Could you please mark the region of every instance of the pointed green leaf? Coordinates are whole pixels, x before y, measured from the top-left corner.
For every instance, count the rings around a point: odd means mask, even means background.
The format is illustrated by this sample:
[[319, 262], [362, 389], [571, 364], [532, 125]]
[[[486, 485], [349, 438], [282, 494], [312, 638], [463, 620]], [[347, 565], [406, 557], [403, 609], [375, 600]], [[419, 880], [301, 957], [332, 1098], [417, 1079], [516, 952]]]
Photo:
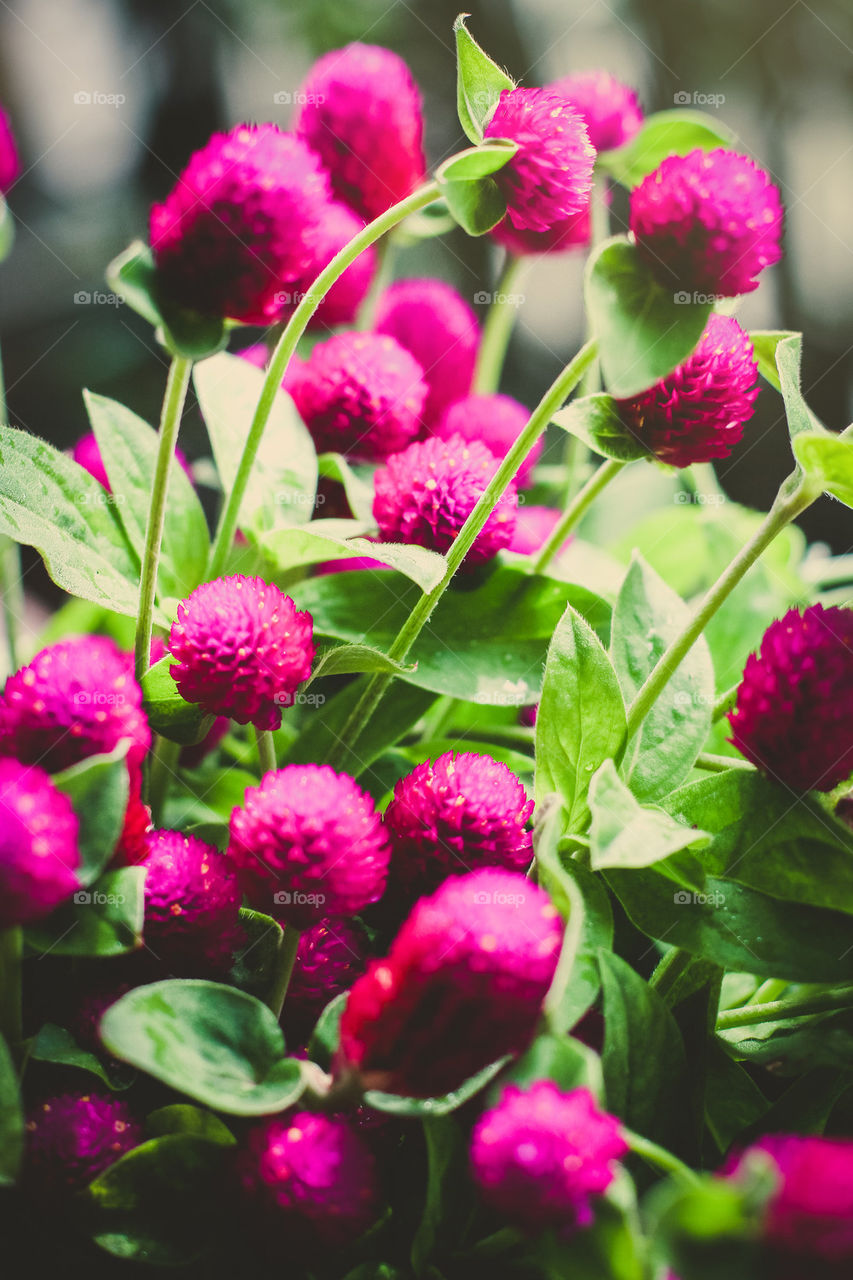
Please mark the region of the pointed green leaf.
[[144, 674], [141, 681], [143, 708], [154, 731], [172, 741], [185, 745], [195, 744], [203, 738], [211, 726], [212, 717], [205, 714], [199, 705], [185, 701], [178, 691], [177, 686], [169, 671], [175, 660], [168, 653]]
[[5, 1040], [0, 1035], [0, 1187], [14, 1185], [24, 1150], [25, 1126], [17, 1073]]
[[486, 177], [503, 168], [518, 151], [518, 144], [510, 141], [491, 140], [457, 154], [446, 161], [436, 170], [435, 176], [440, 182], [449, 181], [464, 181]]
[[853, 507], [853, 439], [807, 431], [795, 436], [792, 443], [796, 458], [811, 481], [820, 485], [825, 492], [830, 494], [849, 507]]
[[569, 405], [555, 415], [552, 420], [555, 425], [581, 440], [592, 450], [602, 456], [619, 461], [628, 462], [649, 457], [649, 451], [625, 425], [611, 396], [604, 394], [597, 394], [571, 401]]
[[619, 777], [612, 760], [606, 760], [593, 777], [589, 797], [592, 819], [590, 831], [591, 869], [646, 867], [689, 847], [704, 847], [712, 837], [707, 833], [679, 823], [662, 810], [640, 805]]
[[599, 153], [597, 164], [625, 187], [634, 187], [648, 174], [655, 170], [665, 158], [671, 155], [685, 155], [696, 149], [711, 150], [721, 147], [736, 149], [735, 135], [715, 118], [703, 112], [678, 109], [659, 112], [647, 117], [638, 133], [627, 143], [619, 149]]
[[127, 805], [129, 781], [126, 757], [130, 742], [124, 738], [111, 753], [90, 757], [53, 776], [53, 784], [70, 799], [79, 823], [78, 842], [80, 865], [77, 874], [82, 887], [90, 885], [100, 874], [112, 856], [123, 827]]
[[107, 267], [106, 279], [116, 294], [155, 328], [158, 340], [172, 354], [200, 361], [223, 349], [228, 339], [228, 327], [223, 318], [206, 316], [178, 306], [162, 297], [151, 249], [141, 241], [135, 241]]
[[503, 90], [510, 90], [515, 87], [514, 83], [488, 56], [470, 35], [465, 25], [465, 15], [459, 15], [454, 24], [457, 54], [457, 107], [459, 119], [463, 130], [472, 143], [476, 144], [482, 141], [484, 127]]
[[506, 201], [493, 177], [486, 177], [466, 181], [447, 180], [440, 183], [441, 191], [450, 212], [457, 223], [471, 236], [481, 236], [493, 228], [506, 214]]
[[75, 893], [72, 901], [61, 906], [44, 921], [29, 926], [25, 933], [26, 943], [32, 951], [53, 955], [103, 957], [125, 954], [141, 945], [144, 913], [144, 867], [134, 866], [106, 872], [90, 886]]

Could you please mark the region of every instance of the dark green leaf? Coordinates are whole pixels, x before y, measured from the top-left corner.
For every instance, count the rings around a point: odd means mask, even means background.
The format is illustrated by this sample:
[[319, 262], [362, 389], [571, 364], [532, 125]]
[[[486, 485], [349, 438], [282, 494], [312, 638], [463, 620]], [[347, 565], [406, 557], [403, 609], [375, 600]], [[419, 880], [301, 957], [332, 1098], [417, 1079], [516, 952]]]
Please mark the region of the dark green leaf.
[[52, 1023], [45, 1023], [31, 1044], [30, 1056], [36, 1060], [68, 1066], [91, 1073], [103, 1081], [111, 1090], [122, 1091], [134, 1083], [135, 1073], [123, 1066], [103, 1062], [94, 1054], [79, 1047], [70, 1032]]
[[644, 1266], [645, 1246], [640, 1234], [636, 1211], [617, 1201], [617, 1188], [620, 1181], [630, 1184], [626, 1174], [619, 1174], [605, 1196], [596, 1199], [593, 1224], [567, 1238], [557, 1231], [544, 1234], [533, 1248], [537, 1269], [533, 1274], [546, 1280], [643, 1280], [647, 1273]]
[[344, 1009], [349, 995], [349, 991], [343, 991], [325, 1006], [311, 1035], [308, 1047], [309, 1058], [325, 1069], [330, 1066], [340, 1042], [340, 1025]]
[[489, 1084], [505, 1065], [507, 1060], [504, 1058], [486, 1067], [470, 1078], [456, 1090], [436, 1098], [413, 1098], [376, 1091], [368, 1091], [363, 1098], [366, 1105], [380, 1111], [397, 1116], [422, 1118], [446, 1116], [456, 1110], [475, 1096]]
[[624, 462], [650, 457], [648, 450], [641, 442], [625, 425], [611, 396], [604, 394], [596, 394], [571, 401], [567, 407], [555, 414], [552, 420], [556, 425], [582, 441], [592, 450], [604, 457]]
[[107, 267], [107, 281], [116, 294], [155, 328], [158, 339], [170, 353], [200, 361], [222, 350], [228, 339], [227, 325], [222, 318], [205, 316], [177, 306], [162, 297], [152, 252], [142, 241], [135, 241]]
[[422, 1276], [426, 1265], [440, 1240], [447, 1235], [449, 1225], [458, 1215], [469, 1185], [467, 1142], [460, 1128], [451, 1117], [431, 1117], [424, 1120], [424, 1135], [426, 1144], [428, 1175], [424, 1210], [412, 1243], [411, 1262], [416, 1277]]
[[590, 832], [591, 869], [647, 867], [691, 846], [704, 847], [711, 838], [708, 833], [677, 822], [661, 809], [640, 805], [628, 787], [621, 781], [612, 760], [606, 760], [596, 772], [590, 786], [589, 801], [592, 817]]
[[14, 245], [15, 235], [15, 229], [14, 220], [6, 200], [0, 195], [0, 262], [4, 261], [9, 255]]
[[198, 743], [208, 731], [212, 722], [199, 705], [185, 701], [178, 691], [177, 686], [169, 671], [175, 660], [168, 653], [142, 676], [143, 708], [153, 730], [172, 741], [186, 745]]
[[25, 1127], [17, 1074], [10, 1052], [4, 1039], [0, 1035], [0, 1186], [9, 1186], [15, 1183], [24, 1147]]
[[464, 132], [472, 143], [477, 144], [482, 141], [484, 127], [503, 90], [515, 88], [514, 83], [485, 53], [469, 34], [465, 26], [465, 15], [459, 15], [454, 24], [457, 55], [457, 107], [460, 123]]
[[511, 1084], [524, 1088], [540, 1080], [552, 1080], [564, 1093], [582, 1087], [589, 1089], [600, 1101], [603, 1097], [604, 1087], [601, 1062], [597, 1054], [580, 1041], [566, 1035], [546, 1034], [539, 1035], [521, 1058], [506, 1070], [490, 1091], [489, 1105], [495, 1105], [504, 1087]]
[[239, 913], [240, 926], [245, 940], [237, 954], [229, 976], [229, 981], [241, 989], [260, 996], [267, 993], [272, 974], [278, 955], [283, 931], [278, 922], [265, 914], [242, 907]]
[[811, 1014], [806, 1016], [724, 1030], [718, 1033], [733, 1057], [765, 1066], [772, 1066], [775, 1074], [782, 1075], [800, 1074], [812, 1068], [827, 1067], [849, 1074], [853, 1060], [853, 1008], [836, 1012]]
[[146, 1120], [146, 1130], [149, 1137], [154, 1138], [172, 1134], [188, 1134], [224, 1146], [232, 1145], [234, 1141], [233, 1135], [221, 1120], [212, 1113], [188, 1104], [172, 1104], [150, 1112]]
[[446, 565], [445, 558], [428, 549], [407, 544], [374, 542], [358, 535], [366, 531], [363, 523], [346, 520], [319, 520], [300, 528], [277, 528], [264, 535], [258, 543], [261, 549], [282, 573], [305, 565], [340, 559], [369, 557], [399, 571], [419, 585], [423, 591], [430, 591], [444, 576]]
[[685, 155], [698, 148], [713, 150], [721, 146], [736, 150], [734, 134], [713, 117], [703, 112], [680, 109], [657, 112], [647, 117], [638, 133], [620, 149], [599, 153], [597, 164], [624, 186], [633, 187], [670, 155]]
[[437, 169], [435, 175], [440, 182], [451, 181], [470, 181], [488, 176], [504, 167], [518, 150], [518, 144], [513, 142], [497, 140], [478, 145], [453, 156]]
[[440, 183], [440, 188], [448, 209], [456, 222], [471, 236], [480, 236], [492, 229], [506, 214], [506, 201], [494, 179], [490, 177], [462, 181], [449, 179]]
[[136, 948], [141, 944], [144, 912], [144, 868], [136, 866], [105, 872], [93, 883], [75, 893], [72, 901], [61, 906], [44, 921], [28, 926], [25, 935], [28, 947], [34, 951], [53, 955], [103, 957], [123, 954]]
[[[76, 873], [82, 887], [87, 887], [98, 877], [112, 856], [124, 823], [129, 786], [126, 758], [129, 742], [126, 738], [111, 753], [90, 757], [53, 776], [53, 784], [70, 799], [79, 823], [78, 842], [80, 866]], [[87, 695], [80, 693], [77, 698]]]
[[706, 1121], [720, 1153], [726, 1153], [734, 1141], [750, 1126], [757, 1122], [768, 1109], [767, 1101], [748, 1073], [728, 1056], [715, 1042], [709, 1060], [706, 1080], [705, 1103]]

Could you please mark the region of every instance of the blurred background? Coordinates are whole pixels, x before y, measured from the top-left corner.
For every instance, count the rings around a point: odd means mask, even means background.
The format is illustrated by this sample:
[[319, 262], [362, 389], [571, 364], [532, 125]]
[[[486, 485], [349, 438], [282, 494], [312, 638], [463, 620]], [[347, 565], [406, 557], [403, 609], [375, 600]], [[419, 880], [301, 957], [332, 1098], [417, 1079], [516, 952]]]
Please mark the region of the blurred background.
[[[188, 156], [216, 130], [243, 120], [272, 120], [287, 127], [291, 108], [286, 104], [317, 54], [354, 39], [387, 45], [407, 59], [424, 93], [428, 156], [433, 163], [465, 143], [456, 120], [452, 26], [459, 0], [0, 0], [0, 93], [19, 141], [25, 172], [8, 197], [19, 231], [13, 255], [0, 269], [0, 328], [12, 422], [65, 447], [87, 429], [81, 396], [83, 385], [119, 399], [155, 423], [165, 378], [165, 359], [144, 322], [113, 299], [104, 282], [105, 265], [136, 236], [145, 236], [149, 204], [165, 195]], [[744, 302], [739, 318], [748, 326], [801, 329], [806, 333], [804, 385], [814, 410], [835, 430], [853, 418], [853, 4], [843, 0], [540, 0], [473, 0], [469, 29], [514, 77], [531, 86], [586, 67], [605, 67], [635, 87], [647, 112], [688, 104], [719, 115], [781, 186], [787, 210], [786, 255]], [[581, 341], [581, 256], [569, 254], [536, 263], [527, 276], [504, 387], [530, 405]], [[740, 451], [719, 472], [731, 497], [766, 508], [791, 463], [779, 398], [766, 389]], [[471, 301], [494, 284], [501, 257], [487, 242], [458, 234], [402, 253], [398, 273], [445, 275]], [[850, 511], [824, 498], [808, 516], [806, 531], [841, 552], [852, 548]], [[181, 439], [191, 458], [206, 450], [203, 424], [191, 415]], [[615, 202], [613, 226], [619, 230], [620, 204]]]

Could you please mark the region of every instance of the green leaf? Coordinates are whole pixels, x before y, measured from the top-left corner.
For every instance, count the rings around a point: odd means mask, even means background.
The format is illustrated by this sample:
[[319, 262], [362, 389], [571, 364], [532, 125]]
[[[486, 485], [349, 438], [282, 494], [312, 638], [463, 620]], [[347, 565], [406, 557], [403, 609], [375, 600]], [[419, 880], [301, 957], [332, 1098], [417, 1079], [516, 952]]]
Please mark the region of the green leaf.
[[456, 1090], [435, 1098], [415, 1098], [371, 1090], [365, 1093], [364, 1101], [367, 1106], [386, 1113], [403, 1117], [428, 1118], [448, 1115], [473, 1098], [490, 1083], [506, 1064], [507, 1058], [502, 1058], [479, 1071]]
[[304, 1088], [299, 1062], [284, 1057], [284, 1039], [277, 1021], [269, 1009], [253, 997], [234, 988], [203, 980], [167, 980], [134, 989], [107, 1010], [101, 1023], [101, 1039], [111, 1054], [140, 1068], [172, 1088], [224, 1113], [247, 1116], [278, 1113], [297, 1100]]
[[0, 1186], [10, 1186], [15, 1184], [24, 1148], [25, 1126], [17, 1073], [5, 1040], [0, 1035]]
[[[304, 524], [310, 520], [313, 512], [318, 475], [316, 455], [311, 438], [288, 395], [281, 389], [276, 394], [269, 419], [241, 506], [239, 526], [245, 533], [256, 537], [280, 525]], [[223, 489], [230, 492], [264, 382], [264, 373], [240, 357], [222, 352], [194, 369], [194, 385], [209, 436]]]
[[736, 139], [732, 132], [710, 115], [702, 112], [679, 109], [659, 112], [647, 117], [638, 133], [625, 145], [615, 150], [599, 153], [596, 163], [625, 187], [634, 187], [671, 155], [686, 155], [695, 149], [712, 150], [722, 146], [736, 150]]
[[705, 1113], [708, 1127], [721, 1154], [727, 1152], [731, 1146], [746, 1129], [756, 1123], [768, 1108], [768, 1103], [761, 1091], [746, 1071], [731, 1059], [715, 1040], [707, 1065], [705, 1097]]
[[142, 241], [136, 240], [107, 267], [106, 277], [111, 289], [156, 329], [158, 341], [172, 354], [200, 361], [222, 350], [228, 340], [228, 326], [222, 318], [205, 316], [177, 306], [162, 297], [152, 251]]
[[506, 201], [494, 179], [489, 176], [479, 179], [460, 181], [449, 179], [439, 183], [440, 189], [448, 209], [456, 222], [471, 236], [480, 236], [485, 234], [504, 218], [507, 208]]
[[344, 644], [323, 650], [317, 656], [312, 671], [311, 682], [321, 677], [336, 675], [379, 672], [402, 674], [409, 672], [412, 667], [397, 662], [379, 651], [368, 646], [357, 644]]
[[0, 262], [4, 261], [10, 254], [14, 245], [15, 235], [15, 227], [14, 220], [6, 200], [0, 195]]
[[518, 152], [518, 144], [510, 141], [495, 140], [473, 147], [455, 155], [446, 161], [436, 170], [435, 175], [440, 182], [451, 181], [466, 181], [480, 179], [500, 170]]
[[615, 673], [600, 641], [584, 619], [569, 605], [554, 632], [546, 660], [544, 681], [536, 723], [536, 758], [535, 791], [537, 804], [550, 793], [557, 793], [562, 800], [568, 833], [583, 832], [589, 815], [587, 796], [591, 776], [606, 758], [615, 756], [623, 745], [625, 733], [625, 710]]
[[[662, 696], [657, 700], [644, 722], [628, 772], [632, 792], [640, 800], [654, 800], [667, 794], [687, 776], [708, 737], [715, 698], [714, 669], [707, 641], [701, 636], [675, 671]], [[688, 607], [639, 555], [635, 553], [619, 594], [613, 617], [611, 653], [625, 702], [629, 706], [671, 642], [684, 630], [692, 615]]]
[[76, 873], [82, 887], [88, 886], [98, 877], [112, 856], [123, 827], [127, 804], [129, 781], [126, 757], [130, 742], [124, 738], [112, 753], [92, 756], [53, 776], [53, 784], [70, 799], [79, 823], [78, 842], [81, 863]]
[[233, 1145], [234, 1138], [227, 1126], [213, 1113], [188, 1104], [171, 1104], [153, 1111], [146, 1117], [146, 1130], [149, 1137], [154, 1138], [172, 1134], [189, 1134], [225, 1146]]
[[609, 393], [618, 398], [629, 398], [650, 387], [669, 374], [690, 355], [700, 338], [712, 309], [713, 299], [700, 295], [688, 297], [681, 291], [660, 284], [634, 244], [619, 237], [606, 241], [590, 258], [586, 272], [585, 291], [587, 311], [594, 334], [598, 338], [602, 370]]
[[343, 991], [325, 1006], [311, 1035], [308, 1047], [309, 1058], [325, 1069], [329, 1067], [339, 1046], [340, 1040], [340, 1026], [342, 1017], [349, 995], [349, 991]]
[[240, 926], [246, 940], [237, 954], [228, 979], [235, 986], [259, 996], [268, 992], [275, 964], [278, 958], [283, 930], [278, 922], [265, 914], [246, 908], [241, 908], [239, 914]]
[[[0, 532], [38, 550], [54, 583], [70, 593], [134, 618], [137, 612], [139, 564], [127, 541], [110, 496], [92, 476], [70, 458], [34, 436], [9, 427], [0, 427]], [[155, 621], [161, 625], [166, 619], [156, 610]]]
[[540, 1080], [552, 1080], [564, 1093], [582, 1087], [589, 1089], [599, 1100], [603, 1098], [604, 1086], [601, 1062], [597, 1054], [580, 1041], [569, 1036], [546, 1033], [537, 1037], [525, 1053], [503, 1073], [490, 1092], [489, 1104], [494, 1105], [503, 1089], [510, 1084], [523, 1088]]
[[554, 424], [581, 440], [592, 450], [602, 456], [619, 461], [628, 462], [649, 457], [648, 450], [624, 424], [612, 397], [605, 394], [596, 394], [571, 401], [569, 405], [555, 415], [552, 420]]
[[143, 708], [153, 731], [179, 744], [190, 745], [199, 742], [209, 730], [212, 720], [198, 704], [186, 702], [178, 691], [177, 686], [169, 671], [175, 660], [167, 653], [163, 658], [145, 672], [142, 679]]
[[[849, 1074], [853, 1057], [853, 1007], [837, 1012], [817, 1014], [724, 1030], [717, 1033], [733, 1057], [764, 1066], [772, 1065], [775, 1076], [799, 1075], [813, 1068], [826, 1067]], [[853, 1006], [853, 994], [849, 1002]]]
[[749, 334], [760, 373], [777, 391], [781, 391], [781, 387], [776, 358], [776, 352], [779, 345], [789, 339], [802, 336], [792, 331], [762, 330], [751, 330]]
[[793, 443], [796, 437], [808, 433], [816, 432], [821, 435], [828, 435], [820, 422], [810, 410], [803, 397], [800, 384], [801, 380], [802, 334], [795, 333], [784, 337], [776, 344], [774, 356], [778, 372], [778, 386], [784, 401], [789, 432]]
[[365, 529], [363, 524], [352, 521], [320, 520], [303, 527], [278, 528], [264, 535], [259, 542], [262, 551], [273, 560], [279, 570], [285, 572], [299, 566], [344, 558], [369, 557], [396, 569], [415, 582], [427, 593], [444, 577], [446, 566], [444, 557], [428, 549], [408, 544], [375, 542], [359, 536], [350, 536], [350, 530], [357, 534]]
[[136, 1077], [136, 1073], [122, 1065], [105, 1064], [94, 1054], [81, 1048], [68, 1030], [51, 1023], [45, 1023], [31, 1044], [30, 1055], [35, 1060], [62, 1065], [89, 1072], [99, 1078], [113, 1091], [122, 1091], [130, 1087]]
[[853, 507], [853, 439], [825, 434], [805, 432], [794, 437], [792, 443], [795, 456], [810, 480], [819, 484], [823, 491], [830, 494], [849, 507]]
[[703, 847], [712, 838], [709, 834], [677, 822], [660, 809], [641, 806], [619, 777], [612, 760], [606, 760], [593, 776], [589, 796], [592, 819], [590, 831], [591, 866], [594, 871], [611, 868], [629, 868], [649, 866], [691, 846]]
[[144, 913], [144, 867], [136, 866], [107, 871], [88, 887], [75, 893], [72, 901], [62, 905], [45, 920], [29, 926], [25, 933], [27, 945], [33, 951], [56, 956], [101, 957], [120, 955], [135, 949], [141, 944]]
[[510, 90], [515, 87], [514, 83], [485, 53], [470, 35], [465, 26], [465, 15], [459, 15], [454, 24], [457, 55], [457, 111], [462, 129], [473, 144], [482, 142], [484, 127], [503, 90]]
[[468, 1160], [467, 1145], [460, 1127], [449, 1117], [425, 1119], [423, 1126], [426, 1148], [428, 1175], [424, 1210], [412, 1243], [411, 1256], [412, 1267], [416, 1278], [421, 1276], [439, 1241], [448, 1234], [448, 1225], [459, 1213], [468, 1185]]
[[[158, 448], [158, 435], [147, 423], [118, 402], [84, 390], [86, 406], [110, 483], [117, 513], [131, 545], [142, 562]], [[158, 580], [159, 597], [185, 597], [204, 579], [209, 548], [208, 526], [199, 500], [182, 466], [174, 458], [171, 465]]]
[[[344, 456], [338, 453], [325, 453], [318, 456], [318, 470], [320, 476], [337, 482], [343, 485], [348, 505], [355, 519], [372, 525], [374, 523], [372, 509], [374, 494], [373, 484], [366, 481]], [[321, 515], [324, 495], [318, 492], [317, 503]]]

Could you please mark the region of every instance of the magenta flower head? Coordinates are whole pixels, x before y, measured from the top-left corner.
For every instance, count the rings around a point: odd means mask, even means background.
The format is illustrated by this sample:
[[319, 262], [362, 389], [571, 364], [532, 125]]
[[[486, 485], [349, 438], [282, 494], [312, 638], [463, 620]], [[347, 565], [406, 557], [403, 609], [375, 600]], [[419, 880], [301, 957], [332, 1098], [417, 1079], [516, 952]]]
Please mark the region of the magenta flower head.
[[526, 1089], [506, 1086], [496, 1106], [482, 1115], [473, 1132], [470, 1151], [472, 1172], [484, 1200], [508, 1221], [532, 1233], [551, 1227], [566, 1229], [589, 1226], [592, 1221], [592, 1200], [605, 1192], [615, 1177], [613, 1163], [629, 1150], [618, 1119], [600, 1110], [590, 1090], [580, 1087], [565, 1094], [551, 1081], [541, 1080]]
[[499, 244], [511, 253], [517, 255], [530, 255], [548, 253], [562, 253], [573, 249], [584, 248], [590, 244], [591, 232], [590, 206], [588, 202], [579, 212], [553, 225], [546, 231], [520, 230], [513, 225], [508, 216], [502, 219], [489, 234]]
[[146, 944], [157, 957], [183, 976], [203, 976], [227, 971], [241, 937], [238, 921], [241, 897], [235, 870], [229, 859], [215, 847], [194, 836], [188, 836], [178, 831], [159, 830], [149, 832], [146, 838], [148, 853], [141, 865], [146, 869], [144, 935]]
[[384, 818], [392, 843], [392, 882], [410, 899], [435, 890], [449, 875], [461, 875], [487, 865], [523, 871], [532, 860], [532, 838], [526, 827], [535, 806], [517, 777], [507, 766], [481, 754], [448, 752], [433, 761], [426, 760], [398, 782]]
[[766, 173], [745, 156], [722, 148], [709, 152], [698, 149], [685, 156], [669, 156], [631, 192], [630, 227], [639, 248], [660, 283], [675, 290], [732, 297], [755, 290], [759, 273], [780, 259], [783, 212], [779, 192]]
[[[482, 443], [475, 441], [469, 443], [456, 433], [447, 439], [433, 438], [412, 444], [401, 453], [395, 454], [375, 474], [373, 511], [382, 540], [420, 545], [442, 554], [446, 552], [491, 481], [498, 464], [493, 453]], [[515, 485], [511, 484], [496, 506], [468, 554], [465, 563], [469, 567], [488, 561], [509, 544], [515, 524], [517, 497]]]
[[[370, 246], [360, 254], [342, 274], [323, 298], [309, 324], [309, 328], [332, 327], [352, 323], [376, 273], [377, 259], [375, 247]], [[333, 200], [323, 207], [314, 241], [317, 258], [317, 274], [365, 226], [364, 221], [342, 203]]]
[[237, 575], [202, 584], [180, 605], [170, 633], [169, 650], [175, 661], [169, 670], [183, 699], [200, 705], [207, 714], [226, 715], [241, 724], [251, 723], [261, 730], [279, 728], [283, 708], [292, 705], [298, 685], [310, 676], [314, 650], [311, 614], [297, 610], [291, 598], [260, 578]]
[[317, 344], [288, 387], [299, 412], [308, 427], [318, 451], [339, 451], [375, 461], [406, 447], [420, 431], [420, 417], [427, 391], [420, 366], [412, 355], [392, 337], [373, 333], [345, 332]]
[[548, 86], [550, 91], [566, 98], [585, 123], [591, 144], [597, 152], [618, 148], [632, 139], [643, 124], [643, 113], [634, 90], [604, 70], [592, 70], [566, 76]]
[[473, 309], [450, 285], [438, 279], [415, 278], [396, 281], [379, 298], [374, 329], [393, 337], [415, 357], [422, 369], [428, 392], [422, 412], [423, 423], [428, 430], [437, 422], [449, 404], [468, 394], [472, 383], [480, 337], [479, 325]]
[[0, 194], [5, 195], [20, 175], [21, 166], [14, 135], [8, 115], [4, 109], [0, 106]]
[[485, 138], [504, 139], [518, 144], [518, 150], [511, 160], [493, 176], [507, 202], [507, 217], [512, 226], [520, 230], [544, 232], [581, 211], [589, 202], [595, 153], [583, 120], [564, 97], [545, 89], [518, 88], [503, 91], [484, 131]]
[[730, 741], [761, 771], [799, 793], [814, 789], [829, 792], [853, 773], [853, 609], [815, 604], [801, 612], [794, 607], [767, 628], [758, 653], [749, 656], [738, 691], [736, 705], [728, 717], [733, 732]]
[[[508, 395], [496, 393], [472, 395], [457, 401], [446, 410], [434, 433], [440, 438], [447, 439], [456, 433], [467, 441], [481, 441], [499, 460], [503, 459], [525, 426], [530, 415], [527, 408]], [[517, 473], [516, 484], [522, 488], [530, 483], [533, 469], [541, 454], [544, 442], [540, 439], [535, 444]]]
[[[98, 444], [94, 433], [89, 433], [79, 438], [72, 451], [72, 458], [100, 483], [107, 492], [111, 492], [111, 488]], [[175, 457], [191, 481], [192, 475], [189, 463], [180, 448], [175, 448]]]
[[[516, 554], [530, 555], [540, 550], [558, 523], [562, 514], [559, 510], [533, 504], [523, 504], [518, 510], [515, 530], [508, 549]], [[572, 540], [570, 534], [561, 550], [565, 550]]]
[[728, 456], [742, 438], [744, 425], [752, 416], [758, 392], [758, 368], [751, 339], [734, 318], [712, 313], [696, 348], [686, 361], [660, 382], [633, 398], [615, 402], [624, 423], [653, 456], [665, 463], [679, 468]]
[[250, 1130], [236, 1158], [236, 1173], [247, 1217], [260, 1239], [301, 1258], [307, 1254], [351, 1245], [374, 1222], [380, 1207], [379, 1181], [374, 1156], [347, 1117], [297, 1111], [256, 1123]]
[[352, 988], [342, 1017], [339, 1073], [357, 1072], [364, 1086], [411, 1096], [437, 1096], [458, 1088], [465, 1080], [501, 1056], [522, 1051], [533, 1036], [558, 960], [563, 932], [560, 919], [547, 894], [518, 872], [488, 868], [446, 880], [434, 894], [415, 905], [396, 938], [386, 959], [374, 962]]
[[80, 864], [77, 818], [68, 797], [56, 789], [47, 774], [36, 766], [26, 766], [13, 759], [0, 759], [0, 930], [44, 917], [80, 887], [76, 871]]
[[306, 290], [319, 271], [316, 239], [320, 222], [330, 198], [328, 178], [319, 159], [302, 140], [268, 123], [255, 126], [239, 125], [226, 134], [216, 134], [192, 158], [164, 203], [153, 206], [150, 221], [151, 244], [163, 289], [178, 304], [200, 312], [266, 326], [282, 318], [289, 309], [293, 293]]
[[324, 1007], [336, 996], [350, 988], [366, 967], [368, 951], [368, 937], [362, 926], [353, 920], [332, 918], [322, 920], [305, 931], [301, 936], [283, 1013], [283, 1025], [289, 1046], [305, 1043]]
[[265, 775], [259, 786], [247, 788], [243, 806], [232, 811], [228, 852], [248, 899], [255, 905], [302, 930], [329, 916], [352, 916], [380, 898], [385, 888], [390, 851], [387, 838], [372, 798], [347, 775], [334, 772], [329, 766], [295, 764]]
[[26, 1123], [26, 1144], [22, 1182], [34, 1194], [47, 1199], [64, 1199], [81, 1190], [111, 1164], [143, 1141], [143, 1129], [126, 1102], [93, 1092], [88, 1094], [67, 1094], [53, 1097], [30, 1110]]
[[419, 92], [404, 61], [388, 49], [354, 42], [319, 58], [308, 73], [297, 100], [301, 103], [293, 126], [320, 158], [328, 171], [335, 195], [368, 222], [411, 193], [424, 178], [425, 162], [422, 145], [423, 126]]

